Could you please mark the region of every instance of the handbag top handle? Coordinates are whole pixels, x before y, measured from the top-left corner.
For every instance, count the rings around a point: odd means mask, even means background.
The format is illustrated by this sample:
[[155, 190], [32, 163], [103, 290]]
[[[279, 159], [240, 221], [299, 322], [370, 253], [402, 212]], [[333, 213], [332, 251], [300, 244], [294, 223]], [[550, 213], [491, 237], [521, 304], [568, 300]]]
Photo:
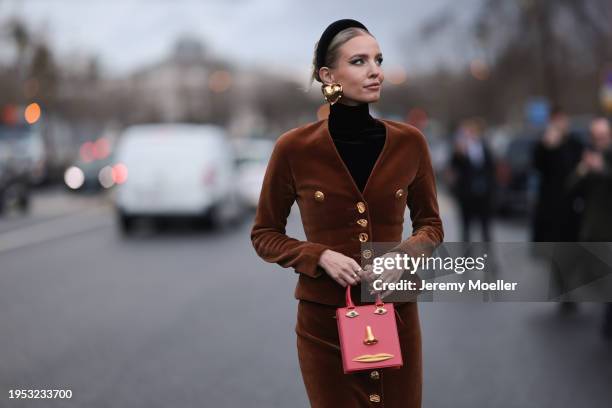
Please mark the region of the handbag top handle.
[[[352, 300], [351, 293], [351, 285], [347, 285], [346, 288], [346, 296], [345, 294], [346, 300], [346, 307], [350, 309], [354, 309], [356, 307], [355, 306]], [[377, 293], [376, 296], [376, 306], [381, 307], [385, 304], [384, 303], [381, 298], [379, 293]]]

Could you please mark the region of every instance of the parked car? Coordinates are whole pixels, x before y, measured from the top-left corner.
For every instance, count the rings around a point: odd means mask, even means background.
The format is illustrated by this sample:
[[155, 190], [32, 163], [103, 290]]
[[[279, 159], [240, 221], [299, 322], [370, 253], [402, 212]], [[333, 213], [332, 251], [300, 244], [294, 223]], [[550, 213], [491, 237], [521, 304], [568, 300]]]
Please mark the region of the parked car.
[[116, 166], [123, 174], [123, 180], [118, 180], [115, 198], [116, 210], [120, 228], [124, 232], [130, 232], [135, 219], [145, 217], [152, 219], [187, 216], [200, 218], [210, 225], [217, 226], [238, 220], [242, 211], [236, 188], [236, 179], [235, 156], [226, 136], [225, 129], [212, 125], [172, 124], [149, 124], [132, 126], [125, 130], [119, 140], [115, 153]]
[[258, 203], [266, 168], [274, 146], [274, 141], [263, 139], [256, 139], [254, 140], [248, 140], [243, 142], [237, 146], [238, 184], [239, 195], [245, 206], [251, 209], [255, 209]]
[[[64, 174], [64, 183], [71, 191], [80, 192], [87, 192], [94, 193], [112, 187], [115, 183], [112, 177], [112, 168], [115, 163], [112, 155], [105, 158], [92, 161], [85, 161], [80, 159], [67, 168]], [[110, 171], [111, 172], [107, 177], [106, 173]]]
[[108, 189], [116, 184], [114, 171], [115, 163], [113, 152], [115, 139], [114, 134], [105, 134], [94, 140], [89, 140], [84, 142], [79, 146], [78, 153], [78, 159], [67, 168], [64, 173], [64, 184], [73, 191], [82, 192], [97, 192], [101, 190]]

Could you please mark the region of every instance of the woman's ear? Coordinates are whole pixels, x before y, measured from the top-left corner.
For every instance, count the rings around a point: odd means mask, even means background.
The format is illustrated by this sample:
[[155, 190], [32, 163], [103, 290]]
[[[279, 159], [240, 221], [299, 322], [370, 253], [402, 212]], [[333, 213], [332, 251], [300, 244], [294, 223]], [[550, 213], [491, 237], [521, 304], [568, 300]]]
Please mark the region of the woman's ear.
[[330, 84], [334, 83], [334, 80], [333, 75], [328, 67], [321, 67], [319, 70], [319, 77], [324, 84]]

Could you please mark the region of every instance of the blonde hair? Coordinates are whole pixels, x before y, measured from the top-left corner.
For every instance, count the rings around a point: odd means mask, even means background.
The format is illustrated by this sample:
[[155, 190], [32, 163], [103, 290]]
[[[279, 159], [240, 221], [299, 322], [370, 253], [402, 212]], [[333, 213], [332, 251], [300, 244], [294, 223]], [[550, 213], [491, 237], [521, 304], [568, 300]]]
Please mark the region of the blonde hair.
[[[334, 68], [340, 55], [339, 51], [340, 47], [350, 40], [361, 35], [368, 35], [374, 38], [370, 32], [364, 29], [356, 27], [349, 27], [339, 32], [332, 40], [326, 52], [326, 58], [325, 56], [324, 66]], [[316, 52], [318, 45], [318, 40], [314, 48], [310, 80], [306, 89], [308, 91], [315, 80], [322, 82], [319, 76], [318, 69], [316, 65]]]

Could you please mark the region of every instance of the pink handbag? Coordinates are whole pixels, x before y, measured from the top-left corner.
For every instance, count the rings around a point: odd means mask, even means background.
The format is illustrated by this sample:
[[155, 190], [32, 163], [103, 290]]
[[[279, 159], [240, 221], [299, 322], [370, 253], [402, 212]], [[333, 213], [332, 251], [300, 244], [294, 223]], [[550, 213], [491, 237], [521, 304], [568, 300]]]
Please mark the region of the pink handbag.
[[403, 364], [393, 303], [384, 303], [378, 294], [375, 304], [355, 306], [351, 298], [351, 285], [346, 287], [346, 307], [338, 308], [336, 312], [344, 374], [358, 371], [394, 367], [400, 368]]

